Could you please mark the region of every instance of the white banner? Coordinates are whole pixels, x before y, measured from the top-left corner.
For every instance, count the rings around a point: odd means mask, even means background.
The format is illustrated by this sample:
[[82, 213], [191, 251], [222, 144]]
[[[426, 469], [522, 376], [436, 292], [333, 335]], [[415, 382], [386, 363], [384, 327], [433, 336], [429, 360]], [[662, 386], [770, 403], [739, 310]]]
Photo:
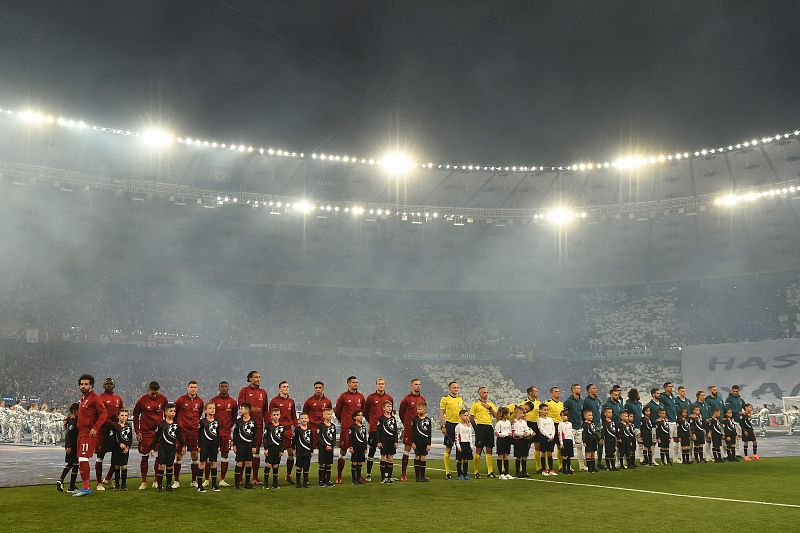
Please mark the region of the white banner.
[[800, 339], [781, 339], [767, 341], [691, 346], [684, 348], [682, 358], [682, 373], [688, 396], [694, 400], [694, 393], [699, 390], [708, 391], [709, 385], [717, 385], [720, 390], [719, 396], [724, 400], [728, 395], [731, 385], [740, 385], [741, 395], [747, 402], [755, 404], [776, 403], [784, 396], [800, 396]]

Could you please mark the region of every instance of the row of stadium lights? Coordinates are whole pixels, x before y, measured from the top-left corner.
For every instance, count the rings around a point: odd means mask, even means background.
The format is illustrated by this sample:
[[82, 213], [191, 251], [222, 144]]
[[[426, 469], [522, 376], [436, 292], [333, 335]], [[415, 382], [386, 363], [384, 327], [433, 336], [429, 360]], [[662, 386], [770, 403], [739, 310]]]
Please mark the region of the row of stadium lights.
[[[471, 171], [521, 172], [552, 171], [588, 171], [611, 168], [634, 169], [642, 166], [690, 159], [693, 153], [694, 157], [700, 157], [750, 148], [764, 144], [800, 136], [800, 130], [792, 131], [721, 147], [645, 157], [635, 156], [619, 158], [611, 162], [584, 162], [567, 165], [549, 166], [464, 164], [424, 162], [416, 162], [404, 154], [389, 154], [381, 158], [369, 158], [340, 154], [313, 153], [309, 155], [311, 159], [329, 162], [368, 165], [380, 165], [395, 173], [402, 174], [414, 168]], [[88, 124], [82, 121], [53, 116], [30, 110], [18, 111], [0, 108], [0, 113], [15, 115], [25, 122], [36, 124], [53, 124], [129, 136], [141, 137], [146, 143], [156, 146], [166, 146], [176, 141], [182, 145], [213, 148], [245, 153], [256, 153], [279, 157], [304, 159], [309, 156], [304, 152], [271, 148], [255, 147], [251, 144], [227, 143], [184, 137], [175, 137], [167, 131], [157, 128], [148, 128], [139, 133], [134, 131]]]
[[784, 198], [788, 195], [800, 192], [800, 188], [793, 185], [787, 187], [756, 191], [737, 193], [733, 193], [718, 197], [714, 201], [714, 205], [725, 207], [734, 207], [742, 203], [755, 201], [764, 198], [776, 198], [774, 197]]

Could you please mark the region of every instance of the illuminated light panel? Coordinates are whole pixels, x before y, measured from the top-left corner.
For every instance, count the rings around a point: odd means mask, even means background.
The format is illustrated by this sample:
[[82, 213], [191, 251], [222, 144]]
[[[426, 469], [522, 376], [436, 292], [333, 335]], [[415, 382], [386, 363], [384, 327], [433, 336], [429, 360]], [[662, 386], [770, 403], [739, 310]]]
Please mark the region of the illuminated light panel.
[[384, 155], [379, 161], [381, 166], [389, 173], [395, 175], [404, 175], [410, 172], [415, 165], [414, 161], [407, 155], [400, 152], [392, 152]]

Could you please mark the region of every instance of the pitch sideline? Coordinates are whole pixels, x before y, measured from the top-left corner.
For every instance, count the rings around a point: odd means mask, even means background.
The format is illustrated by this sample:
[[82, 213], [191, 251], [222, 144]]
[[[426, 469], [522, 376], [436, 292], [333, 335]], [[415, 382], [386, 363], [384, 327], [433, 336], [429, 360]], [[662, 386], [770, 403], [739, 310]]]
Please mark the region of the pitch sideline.
[[[738, 503], [752, 504], [792, 508], [800, 509], [800, 504], [794, 504], [770, 502], [751, 500], [745, 500], [707, 496], [691, 495], [648, 490], [614, 486], [600, 485], [596, 484], [571, 482], [548, 480], [530, 477], [532, 478], [512, 478], [521, 481], [529, 481], [546, 483], [598, 488], [640, 493], [696, 499]], [[431, 470], [444, 472], [446, 470], [437, 468], [427, 467], [427, 470]]]

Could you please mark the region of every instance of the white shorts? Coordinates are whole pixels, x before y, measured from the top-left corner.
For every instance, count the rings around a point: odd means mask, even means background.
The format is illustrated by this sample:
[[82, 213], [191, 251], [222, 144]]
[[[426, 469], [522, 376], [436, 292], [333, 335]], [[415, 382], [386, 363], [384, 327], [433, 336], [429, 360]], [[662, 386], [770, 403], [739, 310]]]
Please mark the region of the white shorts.
[[677, 423], [675, 422], [670, 422], [668, 423], [670, 430], [670, 438], [672, 439], [677, 438]]

